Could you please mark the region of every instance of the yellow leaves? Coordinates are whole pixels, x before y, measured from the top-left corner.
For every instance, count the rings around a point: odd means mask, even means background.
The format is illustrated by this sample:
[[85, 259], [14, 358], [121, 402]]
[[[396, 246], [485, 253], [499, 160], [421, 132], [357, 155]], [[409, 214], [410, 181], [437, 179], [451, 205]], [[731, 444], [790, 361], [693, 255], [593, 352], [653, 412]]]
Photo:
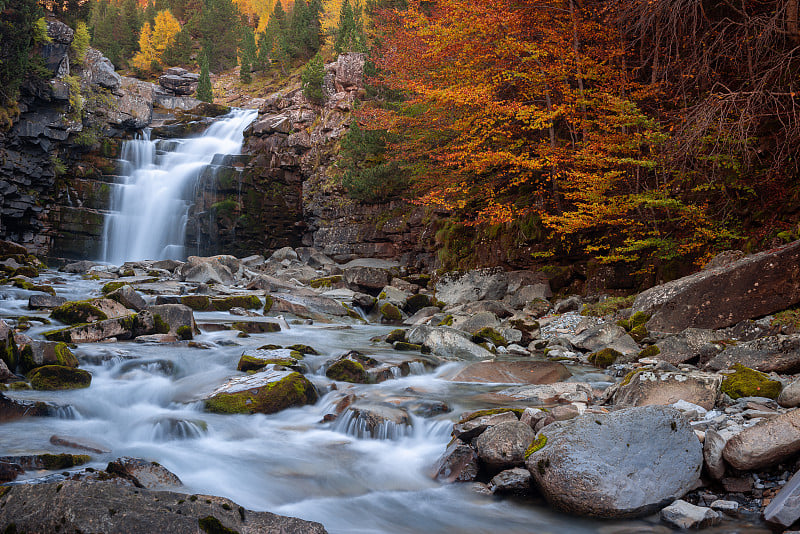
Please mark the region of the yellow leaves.
[[169, 10], [162, 10], [156, 15], [153, 28], [147, 21], [141, 28], [139, 42], [140, 51], [136, 53], [132, 59], [132, 64], [135, 68], [145, 71], [150, 71], [159, 64], [166, 48], [173, 43], [181, 28], [178, 21]]

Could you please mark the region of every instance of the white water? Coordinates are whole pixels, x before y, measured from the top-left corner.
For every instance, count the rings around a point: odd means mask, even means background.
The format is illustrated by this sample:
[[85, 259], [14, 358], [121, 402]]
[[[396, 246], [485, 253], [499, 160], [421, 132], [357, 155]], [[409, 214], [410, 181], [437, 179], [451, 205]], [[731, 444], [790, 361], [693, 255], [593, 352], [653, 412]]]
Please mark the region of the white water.
[[124, 144], [122, 152], [124, 183], [116, 185], [112, 194], [111, 211], [106, 217], [103, 239], [102, 260], [117, 265], [130, 261], [149, 259], [185, 259], [184, 242], [192, 188], [203, 168], [211, 162], [215, 154], [238, 154], [241, 150], [244, 129], [256, 118], [257, 110], [234, 110], [228, 115], [214, 122], [200, 137], [169, 141], [178, 145], [174, 151], [158, 155], [157, 145], [160, 141], [149, 140], [149, 133], [145, 133], [142, 139], [128, 141]]

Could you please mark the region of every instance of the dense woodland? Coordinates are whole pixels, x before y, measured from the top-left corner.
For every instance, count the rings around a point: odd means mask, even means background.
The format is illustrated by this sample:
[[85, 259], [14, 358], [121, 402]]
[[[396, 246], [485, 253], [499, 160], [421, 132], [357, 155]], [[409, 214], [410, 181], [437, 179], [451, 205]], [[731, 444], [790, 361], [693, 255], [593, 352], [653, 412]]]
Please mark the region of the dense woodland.
[[11, 125], [18, 88], [26, 76], [38, 75], [34, 49], [47, 39], [43, 16], [54, 16], [91, 36], [91, 43], [121, 68], [143, 78], [157, 76], [168, 66], [201, 70], [200, 99], [214, 99], [208, 75], [237, 67], [243, 86], [265, 76], [284, 77], [300, 74], [309, 101], [322, 102], [323, 63], [346, 51], [368, 52], [368, 88], [349, 133], [342, 142], [336, 171], [344, 191], [357, 201], [375, 203], [400, 198], [445, 214], [449, 221], [437, 233], [444, 267], [468, 267], [476, 242], [516, 248], [542, 261], [595, 258], [603, 262], [624, 262], [635, 270], [666, 272], [676, 264], [701, 263], [717, 251], [728, 248], [757, 249], [797, 238], [799, 115], [797, 101], [800, 3], [796, 0], [741, 1], [663, 0], [367, 0], [297, 0], [285, 4], [278, 0], [96, 0], [37, 3], [33, 0], [0, 0], [2, 16], [0, 63], [1, 124]]

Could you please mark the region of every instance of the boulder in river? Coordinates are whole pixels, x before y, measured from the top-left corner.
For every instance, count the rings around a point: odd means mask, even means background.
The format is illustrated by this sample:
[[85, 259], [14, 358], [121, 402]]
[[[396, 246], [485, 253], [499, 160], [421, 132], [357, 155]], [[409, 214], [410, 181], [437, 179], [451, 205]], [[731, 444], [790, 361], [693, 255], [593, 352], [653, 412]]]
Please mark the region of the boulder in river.
[[43, 333], [44, 337], [51, 341], [62, 341], [68, 343], [79, 343], [94, 342], [114, 337], [122, 339], [129, 339], [142, 335], [157, 333], [153, 315], [147, 311], [137, 314], [133, 314], [126, 317], [114, 318], [83, 325], [79, 325]]
[[0, 528], [7, 529], [13, 523], [17, 532], [113, 532], [123, 534], [151, 532], [168, 532], [172, 534], [196, 534], [200, 532], [238, 532], [242, 534], [325, 534], [325, 528], [320, 524], [265, 512], [250, 511], [225, 498], [204, 495], [200, 497], [166, 491], [152, 491], [128, 485], [120, 485], [117, 480], [90, 482], [66, 480], [58, 483], [19, 485], [7, 488], [0, 498]]
[[248, 376], [234, 378], [218, 388], [205, 400], [205, 409], [210, 412], [231, 414], [240, 413], [262, 413], [267, 414], [274, 413], [293, 406], [300, 406], [316, 402], [318, 395], [313, 385], [310, 381], [298, 372], [288, 370], [268, 369]]
[[570, 372], [563, 364], [556, 362], [530, 361], [520, 360], [516, 361], [488, 361], [471, 363], [448, 379], [457, 382], [481, 382], [519, 384], [548, 384], [563, 381], [572, 376]]
[[471, 447], [460, 440], [454, 440], [447, 448], [443, 455], [438, 460], [434, 468], [434, 478], [439, 481], [448, 483], [457, 482], [465, 482], [474, 480], [478, 474], [479, 469], [477, 452]]
[[21, 349], [20, 360], [20, 367], [23, 372], [27, 373], [35, 368], [47, 365], [56, 365], [68, 367], [78, 367], [78, 361], [67, 345], [62, 342], [58, 342], [33, 340]]
[[496, 471], [521, 466], [525, 460], [525, 453], [534, 438], [535, 433], [528, 425], [519, 421], [512, 421], [497, 424], [486, 429], [476, 440], [476, 450], [481, 461], [491, 469]]
[[435, 354], [444, 358], [463, 360], [484, 360], [491, 359], [495, 356], [487, 349], [471, 341], [471, 336], [458, 330], [447, 327], [434, 327], [421, 325], [410, 329], [407, 333], [406, 338], [409, 343], [426, 346]]
[[45, 365], [34, 369], [28, 375], [33, 389], [40, 390], [55, 390], [78, 389], [89, 387], [91, 382], [91, 374], [85, 370], [57, 365]]
[[147, 461], [139, 458], [120, 457], [108, 464], [106, 471], [123, 477], [133, 482], [136, 487], [151, 489], [162, 489], [182, 486], [182, 483], [177, 476], [156, 462]]
[[678, 410], [662, 406], [647, 406], [624, 409], [606, 414], [584, 414], [568, 421], [554, 423], [541, 430], [526, 453], [526, 464], [547, 501], [560, 509], [582, 515], [611, 518], [634, 517], [649, 514], [681, 497], [696, 485], [703, 464], [702, 447], [694, 432]]
[[45, 294], [34, 294], [29, 297], [28, 308], [33, 310], [38, 309], [45, 309], [54, 308], [62, 305], [67, 302], [67, 298]]

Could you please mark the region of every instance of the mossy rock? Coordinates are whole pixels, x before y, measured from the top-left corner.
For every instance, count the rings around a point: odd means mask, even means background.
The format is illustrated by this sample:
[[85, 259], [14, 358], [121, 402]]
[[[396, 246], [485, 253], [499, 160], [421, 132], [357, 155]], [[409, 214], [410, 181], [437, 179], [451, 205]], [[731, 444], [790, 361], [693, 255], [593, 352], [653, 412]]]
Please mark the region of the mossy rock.
[[722, 382], [721, 391], [733, 399], [737, 399], [743, 397], [764, 397], [772, 399], [777, 398], [781, 391], [783, 385], [778, 381], [772, 380], [765, 374], [755, 370], [746, 367], [740, 364], [735, 364], [731, 367], [735, 372], [726, 376]]
[[418, 311], [426, 307], [433, 306], [433, 300], [427, 295], [421, 294], [417, 294], [411, 296], [406, 299], [404, 306], [404, 310], [410, 315], [412, 315]]
[[29, 373], [29, 377], [32, 388], [36, 390], [62, 390], [88, 388], [91, 383], [91, 374], [85, 370], [56, 365], [46, 365], [35, 369]]
[[310, 280], [309, 285], [313, 288], [329, 288], [333, 286], [333, 284], [340, 283], [342, 280], [342, 275], [333, 275], [331, 276], [318, 278]]
[[107, 283], [102, 286], [101, 291], [105, 296], [128, 284], [127, 282], [119, 281], [112, 281]]
[[381, 317], [383, 322], [397, 322], [402, 320], [402, 314], [400, 310], [396, 306], [388, 302], [383, 304], [380, 308]]
[[635, 313], [630, 317], [629, 321], [629, 325], [630, 331], [638, 327], [646, 324], [650, 319], [651, 315], [641, 311]]
[[279, 332], [281, 329], [279, 324], [271, 322], [235, 322], [231, 325], [233, 329], [247, 334], [266, 333], [270, 333]]
[[588, 361], [599, 368], [606, 368], [612, 364], [623, 355], [619, 352], [611, 348], [605, 348], [588, 356]]
[[259, 309], [262, 305], [260, 299], [254, 295], [249, 295], [245, 296], [234, 296], [212, 299], [212, 308], [218, 311], [227, 311], [235, 307], [247, 309]]
[[527, 460], [529, 456], [541, 449], [547, 444], [547, 437], [543, 434], [538, 434], [534, 439], [530, 445], [526, 450], [524, 454], [524, 459]]
[[206, 534], [240, 534], [237, 530], [227, 527], [216, 517], [210, 515], [198, 519], [198, 527]]
[[659, 347], [656, 345], [651, 345], [638, 352], [637, 359], [647, 358], [651, 358], [657, 356], [661, 352]]
[[364, 367], [361, 363], [345, 358], [334, 363], [327, 369], [326, 376], [333, 380], [354, 383], [364, 384], [369, 383], [369, 375]]
[[[221, 392], [205, 401], [205, 409], [210, 412], [225, 414], [249, 414], [256, 413], [271, 414], [293, 406], [300, 406], [316, 402], [318, 395], [312, 383], [298, 372], [290, 372], [277, 379], [255, 387], [229, 393]], [[250, 375], [249, 379], [259, 375]]]
[[[52, 346], [53, 354], [56, 360], [55, 365], [66, 367], [77, 368], [79, 364], [78, 360], [72, 352], [67, 344], [63, 342], [59, 342]], [[23, 372], [28, 372], [40, 366], [34, 361], [33, 344], [27, 344], [20, 353], [20, 360], [19, 365]], [[42, 343], [38, 350], [48, 351], [50, 348], [47, 343]], [[45, 362], [49, 358], [45, 355]], [[52, 355], [50, 361], [52, 362]]]
[[34, 278], [39, 276], [39, 271], [34, 267], [25, 265], [18, 268], [13, 271], [13, 276], [24, 276], [30, 278]]
[[52, 286], [46, 285], [39, 285], [29, 282], [23, 278], [14, 278], [9, 281], [16, 287], [26, 290], [33, 291], [37, 291], [47, 293], [53, 296], [57, 296], [55, 290]]
[[266, 344], [256, 348], [259, 350], [275, 350], [282, 349], [283, 347], [279, 345], [273, 344]]
[[438, 325], [439, 326], [452, 326], [454, 319], [453, 315], [448, 314]]
[[42, 454], [37, 456], [46, 470], [58, 470], [65, 469], [85, 464], [91, 460], [91, 457], [87, 455], [78, 455], [68, 454]]
[[388, 334], [385, 339], [386, 343], [392, 344], [399, 341], [404, 342], [406, 338], [406, 331], [403, 329], [395, 329]]
[[632, 306], [636, 296], [629, 296], [627, 297], [610, 297], [593, 304], [585, 304], [581, 310], [580, 315], [587, 316], [601, 317], [615, 314], [618, 311]]
[[270, 311], [274, 303], [274, 300], [272, 296], [266, 294], [265, 299], [265, 303], [262, 311], [266, 314]]
[[207, 296], [203, 295], [187, 295], [182, 297], [181, 298], [181, 303], [189, 307], [195, 311], [207, 311], [212, 309], [211, 304], [211, 298]]
[[106, 314], [89, 301], [75, 301], [68, 302], [58, 307], [54, 308], [51, 313], [50, 317], [65, 324], [73, 325], [104, 320], [108, 318]]
[[159, 314], [154, 314], [153, 319], [154, 317], [154, 323], [156, 332], [160, 334], [168, 334], [170, 330], [169, 324], [165, 321], [163, 319]]
[[179, 327], [176, 331], [178, 337], [182, 340], [193, 340], [193, 334], [192, 329], [189, 325], [184, 325]]
[[484, 327], [473, 334], [473, 342], [480, 344], [485, 341], [491, 342], [494, 346], [506, 346], [507, 342], [501, 334], [491, 327]]
[[632, 328], [629, 332], [630, 337], [635, 341], [639, 343], [650, 335], [643, 323]]
[[244, 372], [257, 371], [262, 369], [268, 365], [280, 365], [290, 367], [297, 364], [297, 360], [290, 358], [265, 358], [267, 359], [257, 358], [243, 353], [237, 365], [237, 370]]
[[302, 355], [320, 355], [321, 353], [316, 350], [312, 347], [307, 345], [301, 344], [294, 344], [285, 348], [298, 352]]
[[393, 346], [394, 350], [401, 351], [422, 351], [422, 345], [409, 343], [402, 341], [396, 341]]

